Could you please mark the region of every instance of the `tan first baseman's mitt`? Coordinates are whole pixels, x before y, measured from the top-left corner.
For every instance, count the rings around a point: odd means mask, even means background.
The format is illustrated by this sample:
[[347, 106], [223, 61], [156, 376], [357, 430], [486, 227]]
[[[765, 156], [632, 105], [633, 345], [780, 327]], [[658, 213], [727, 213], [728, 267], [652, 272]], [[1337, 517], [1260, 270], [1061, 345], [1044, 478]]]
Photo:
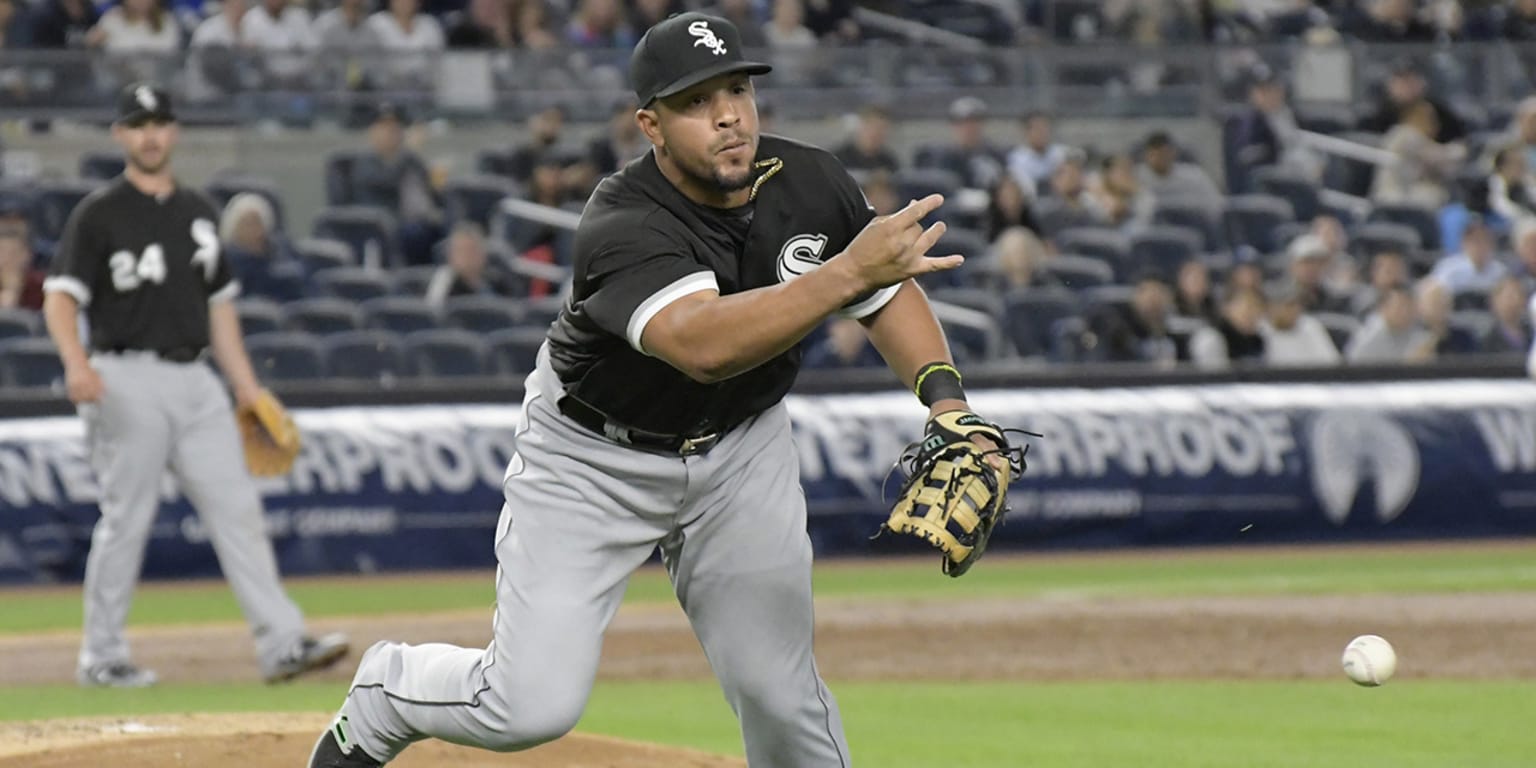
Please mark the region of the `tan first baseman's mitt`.
[[[880, 530], [922, 538], [943, 553], [942, 571], [953, 578], [964, 574], [984, 553], [991, 533], [1007, 512], [1006, 493], [1010, 481], [1023, 473], [1026, 448], [1010, 446], [1002, 428], [964, 410], [941, 413], [929, 421], [923, 439], [905, 449], [899, 463], [906, 476], [891, 514]], [[996, 449], [984, 449], [971, 438], [980, 435], [997, 445]], [[1002, 457], [995, 467], [992, 457]]]
[[237, 409], [236, 415], [242, 439], [247, 466], [252, 475], [263, 477], [283, 475], [289, 471], [301, 447], [300, 433], [290, 415], [278, 399], [269, 391], [263, 390], [261, 396], [251, 405]]

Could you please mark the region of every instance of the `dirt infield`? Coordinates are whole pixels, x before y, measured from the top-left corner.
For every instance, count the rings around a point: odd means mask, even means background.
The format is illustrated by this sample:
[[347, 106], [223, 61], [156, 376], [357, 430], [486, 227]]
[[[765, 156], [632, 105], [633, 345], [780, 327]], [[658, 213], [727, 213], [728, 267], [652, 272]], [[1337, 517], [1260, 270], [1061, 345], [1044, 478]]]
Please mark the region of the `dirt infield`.
[[[1350, 638], [1367, 632], [1383, 634], [1398, 646], [1401, 678], [1536, 679], [1536, 594], [1488, 594], [1163, 598], [989, 598], [956, 605], [924, 600], [895, 601], [819, 600], [817, 654], [822, 672], [833, 680], [886, 680], [1287, 679], [1340, 677], [1339, 655]], [[24, 765], [53, 768], [101, 765], [100, 745], [114, 743], [113, 767], [223, 764], [214, 757], [238, 750], [241, 766], [294, 766], [323, 722], [323, 716], [293, 716], [148, 718], [124, 732], [122, 720], [0, 726], [0, 744], [31, 743], [32, 755], [8, 758], [0, 745], [0, 768]], [[627, 680], [709, 678], [710, 671], [684, 617], [675, 606], [625, 606], [607, 633], [600, 677]], [[245, 626], [232, 624], [131, 631], [136, 660], [158, 670], [166, 682], [250, 681], [257, 677]], [[443, 745], [413, 747], [398, 765], [513, 766], [740, 766], [734, 761], [603, 739], [573, 737], [519, 757], [464, 751]], [[377, 639], [483, 646], [489, 639], [491, 615], [487, 612], [315, 622], [317, 630], [347, 630], [361, 649]], [[6, 686], [71, 680], [77, 633], [0, 636], [0, 696]], [[356, 654], [322, 677], [336, 682], [339, 697], [355, 666]], [[920, 667], [909, 662], [919, 655], [928, 661]], [[100, 738], [80, 739], [84, 732], [103, 734]], [[945, 652], [959, 642], [965, 653]]]

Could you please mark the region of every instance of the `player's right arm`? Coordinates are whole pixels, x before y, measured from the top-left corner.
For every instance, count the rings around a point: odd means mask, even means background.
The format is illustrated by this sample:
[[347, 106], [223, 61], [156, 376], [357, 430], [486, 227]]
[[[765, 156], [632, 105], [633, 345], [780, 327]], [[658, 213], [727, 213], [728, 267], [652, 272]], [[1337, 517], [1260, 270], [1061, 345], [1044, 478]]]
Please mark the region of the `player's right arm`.
[[45, 295], [43, 309], [45, 324], [58, 352], [65, 371], [65, 382], [70, 400], [75, 403], [98, 401], [104, 392], [104, 385], [89, 361], [88, 355], [80, 338], [78, 320], [79, 309], [90, 302], [95, 275], [105, 257], [101, 250], [100, 238], [95, 235], [88, 221], [93, 200], [89, 199], [75, 208], [67, 222], [53, 261], [50, 275], [44, 282]]
[[845, 249], [822, 266], [788, 282], [725, 296], [707, 287], [671, 301], [646, 322], [639, 335], [643, 352], [658, 357], [702, 384], [722, 381], [755, 368], [791, 348], [829, 316], [859, 297], [925, 273], [958, 267], [964, 258], [957, 256], [930, 258], [925, 255], [945, 231], [942, 222], [923, 230], [919, 222], [944, 202], [940, 195], [930, 195], [889, 216], [875, 218]]

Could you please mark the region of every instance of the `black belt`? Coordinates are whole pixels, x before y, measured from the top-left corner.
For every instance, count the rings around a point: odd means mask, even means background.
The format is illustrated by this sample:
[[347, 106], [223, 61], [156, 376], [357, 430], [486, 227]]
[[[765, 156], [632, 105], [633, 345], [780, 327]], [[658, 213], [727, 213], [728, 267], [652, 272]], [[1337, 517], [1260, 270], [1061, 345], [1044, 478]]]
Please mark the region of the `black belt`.
[[115, 347], [98, 348], [98, 352], [113, 354], [122, 354], [132, 352], [139, 352], [152, 354], [165, 361], [184, 364], [194, 362], [202, 358], [204, 347], [185, 346], [162, 349], [146, 349], [123, 346], [113, 346]]
[[683, 456], [702, 455], [714, 447], [729, 429], [725, 429], [697, 436], [667, 435], [624, 426], [612, 421], [603, 413], [572, 396], [564, 395], [557, 401], [557, 408], [566, 416], [590, 431], [618, 443], [655, 451]]

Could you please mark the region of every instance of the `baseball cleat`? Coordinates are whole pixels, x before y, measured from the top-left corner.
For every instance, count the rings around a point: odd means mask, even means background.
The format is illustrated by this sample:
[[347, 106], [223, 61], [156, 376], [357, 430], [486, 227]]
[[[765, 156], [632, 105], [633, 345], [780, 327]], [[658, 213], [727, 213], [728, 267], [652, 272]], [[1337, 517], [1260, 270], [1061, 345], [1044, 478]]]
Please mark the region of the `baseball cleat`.
[[126, 661], [100, 663], [77, 671], [77, 682], [84, 687], [143, 688], [153, 686], [158, 680], [156, 673], [151, 670], [138, 667]]
[[316, 638], [307, 636], [302, 637], [290, 652], [280, 660], [264, 677], [265, 682], [270, 683], [285, 682], [306, 673], [322, 670], [331, 666], [345, 656], [350, 651], [350, 645], [346, 636], [339, 633], [333, 633]]
[[383, 764], [371, 758], [351, 740], [347, 732], [347, 717], [339, 714], [321, 735], [314, 746], [307, 768], [379, 768]]

